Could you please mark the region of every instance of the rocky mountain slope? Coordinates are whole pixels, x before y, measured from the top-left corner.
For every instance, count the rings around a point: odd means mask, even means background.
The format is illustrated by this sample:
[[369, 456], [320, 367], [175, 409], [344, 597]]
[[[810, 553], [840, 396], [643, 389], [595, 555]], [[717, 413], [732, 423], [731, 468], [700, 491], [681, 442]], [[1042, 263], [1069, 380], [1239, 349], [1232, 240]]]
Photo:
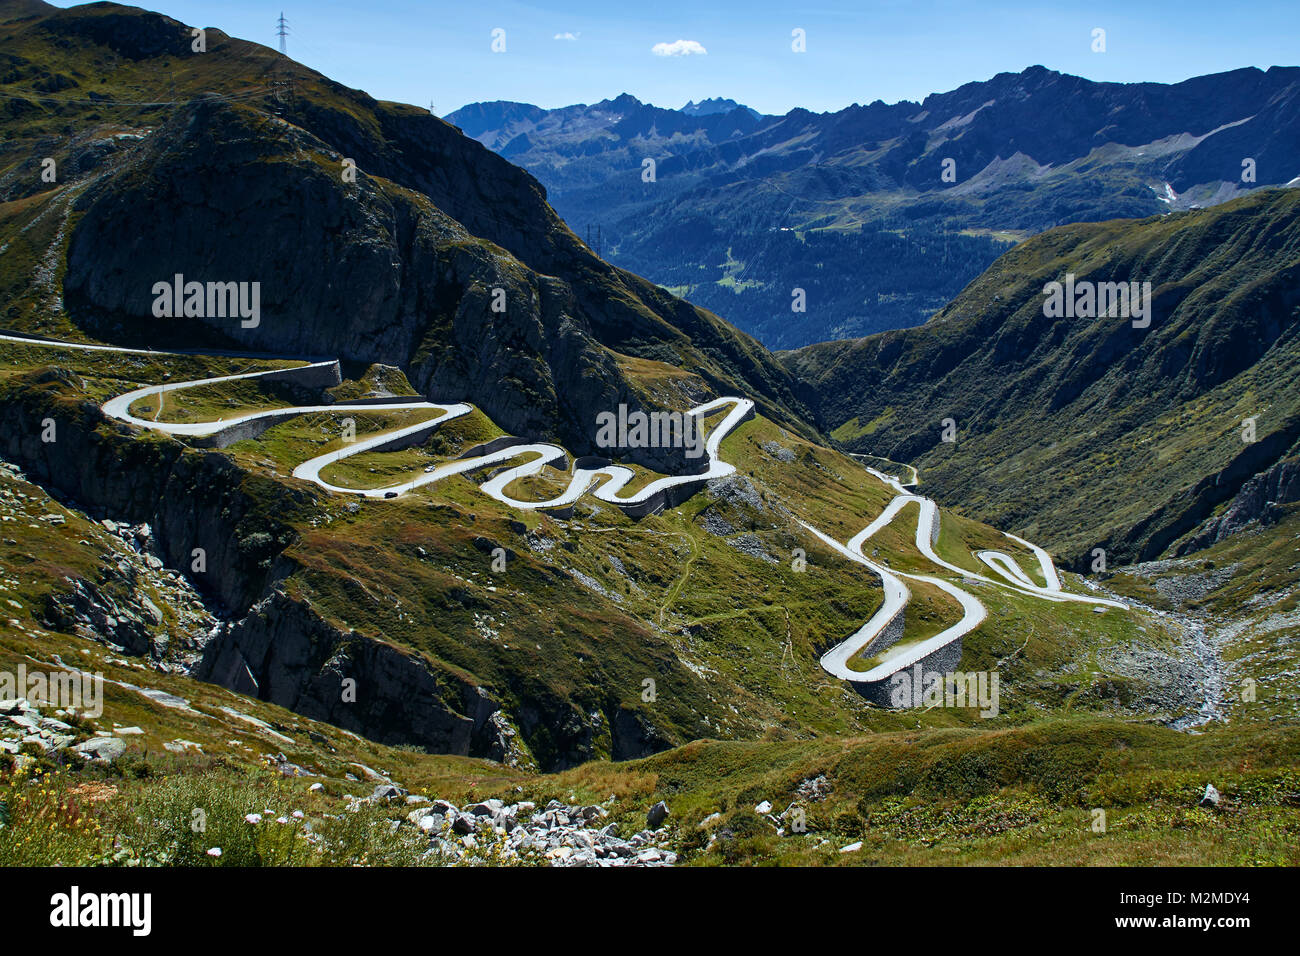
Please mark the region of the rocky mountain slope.
[[[630, 96], [548, 111], [520, 104], [472, 104], [447, 118], [540, 178], [557, 209], [578, 232], [599, 226], [611, 259], [716, 311], [776, 349], [920, 324], [988, 266], [1008, 242], [1057, 225], [1208, 206], [1264, 184], [1284, 184], [1298, 175], [1300, 69], [1243, 69], [1170, 84], [1093, 82], [1036, 66], [929, 96], [921, 102], [875, 103], [820, 115], [799, 108], [784, 116], [756, 116], [742, 109], [699, 116], [642, 103]], [[807, 291], [807, 312], [790, 312], [794, 288]], [[641, 179], [646, 158], [657, 161], [654, 183]]]
[[[210, 31], [204, 52], [193, 51], [190, 28], [166, 17], [104, 3], [60, 11], [24, 5], [0, 26], [0, 51], [13, 67], [3, 81], [11, 92], [0, 194], [12, 201], [10, 226], [26, 246], [29, 230], [54, 229], [44, 253], [55, 258], [62, 285], [56, 296], [27, 277], [54, 262], [27, 263], [11, 248], [4, 266], [11, 289], [26, 288], [9, 307], [10, 328], [56, 331], [45, 305], [85, 331], [163, 346], [222, 345], [287, 353], [327, 353], [350, 361], [396, 365], [427, 395], [471, 398], [510, 431], [556, 437], [585, 452], [594, 409], [645, 401], [619, 365], [619, 354], [671, 363], [716, 389], [742, 388], [798, 428], [787, 375], [759, 346], [723, 322], [596, 258], [557, 218], [536, 181], [429, 114], [346, 89], [272, 51]], [[157, 318], [153, 286], [178, 274], [199, 281], [260, 283], [260, 320]], [[57, 123], [79, 131], [70, 141], [48, 135]], [[42, 181], [42, 158], [54, 160], [57, 182]], [[140, 106], [171, 98], [174, 106]]]

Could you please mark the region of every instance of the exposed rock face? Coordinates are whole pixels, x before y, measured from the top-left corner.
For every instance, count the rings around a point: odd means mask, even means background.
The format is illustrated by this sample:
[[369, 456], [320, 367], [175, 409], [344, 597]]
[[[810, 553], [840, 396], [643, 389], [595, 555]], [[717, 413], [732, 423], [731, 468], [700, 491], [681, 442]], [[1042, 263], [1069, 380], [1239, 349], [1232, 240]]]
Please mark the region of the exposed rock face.
[[550, 701], [522, 699], [515, 715], [522, 733], [531, 743], [542, 765], [553, 768], [567, 768], [593, 759], [607, 747], [609, 759], [626, 760], [644, 757], [669, 748], [678, 743], [651, 723], [644, 714], [624, 708], [615, 701], [608, 701], [596, 715], [586, 715], [574, 708], [558, 709]]
[[159, 56], [186, 56], [191, 54], [191, 39], [187, 27], [170, 17], [123, 7], [118, 13], [111, 10], [99, 11], [99, 16], [71, 17], [51, 17], [41, 23], [41, 29], [57, 37], [91, 42], [108, 47], [127, 59], [139, 61]]
[[[35, 525], [39, 533], [19, 546], [37, 563], [32, 569], [34, 578], [43, 578], [52, 586], [32, 607], [37, 622], [44, 627], [101, 643], [128, 654], [146, 657], [160, 670], [185, 672], [196, 660], [195, 648], [201, 647], [216, 623], [189, 582], [178, 572], [166, 569], [156, 550], [156, 542], [148, 524], [133, 525], [105, 518], [98, 522], [53, 500], [42, 488], [29, 482], [20, 469], [0, 458], [0, 516], [6, 529], [22, 524]], [[83, 556], [95, 556], [93, 565], [67, 554], [66, 559], [45, 563], [35, 556], [57, 546], [58, 539], [68, 546], [74, 539]], [[17, 540], [6, 537], [5, 545], [14, 546]], [[0, 589], [12, 587], [11, 578]]]
[[[502, 702], [463, 673], [325, 621], [308, 606], [277, 591], [253, 607], [246, 616], [225, 626], [206, 646], [203, 658], [193, 675], [390, 744], [413, 744], [438, 752], [480, 756], [515, 764], [539, 760], [546, 768], [563, 768], [589, 761], [606, 751], [613, 760], [635, 759], [667, 748], [676, 743], [641, 714], [611, 702], [592, 715], [553, 695], [526, 695], [517, 687], [510, 688], [521, 700], [512, 713], [518, 732], [505, 715]], [[521, 749], [524, 741], [534, 754]]]
[[1300, 501], [1300, 458], [1286, 458], [1247, 481], [1228, 505], [1222, 514], [1206, 521], [1177, 551], [1180, 556], [1216, 544], [1255, 521], [1268, 525], [1279, 516], [1280, 506]]
[[[223, 341], [270, 352], [336, 355], [346, 360], [382, 362], [407, 369], [414, 385], [436, 400], [472, 400], [509, 431], [540, 435], [577, 434], [582, 405], [601, 407], [621, 399], [614, 361], [587, 336], [561, 283], [536, 276], [503, 251], [477, 239], [423, 198], [361, 175], [355, 185], [341, 182], [342, 157], [311, 135], [284, 124], [268, 136], [264, 115], [207, 101], [182, 112], [115, 173], [88, 189], [77, 206], [84, 216], [72, 237], [65, 291], [69, 304], [107, 322], [138, 326], [154, 342]], [[238, 317], [152, 318], [153, 284], [179, 274], [190, 280], [260, 283], [260, 316], [256, 326], [245, 328]], [[493, 289], [502, 289], [504, 312], [493, 312]], [[556, 379], [580, 385], [576, 393], [557, 387]]]
[[46, 610], [46, 619], [51, 627], [71, 633], [84, 633], [99, 636], [135, 655], [145, 655], [153, 649], [153, 635], [148, 625], [133, 609], [121, 607], [103, 590], [93, 584], [77, 580], [70, 583], [67, 594], [50, 596]]
[[309, 717], [321, 719], [385, 743], [413, 743], [441, 753], [503, 755], [508, 748], [497, 725], [488, 719], [500, 708], [482, 689], [449, 673], [436, 671], [428, 662], [392, 647], [342, 630], [321, 619], [306, 606], [276, 591], [211, 641], [193, 675], [282, 706]]
[[[307, 501], [306, 493], [245, 473], [228, 457], [219, 453], [185, 452], [181, 443], [133, 441], [125, 427], [106, 424], [97, 405], [80, 399], [71, 376], [51, 371], [25, 377], [22, 383], [33, 387], [13, 390], [0, 404], [0, 457], [22, 463], [33, 481], [90, 511], [151, 525], [164, 563], [187, 572], [194, 586], [221, 609], [239, 614], [261, 595], [279, 572], [273, 562], [294, 534], [290, 528], [259, 509], [258, 494], [272, 495], [286, 511]], [[42, 442], [40, 422], [52, 414], [57, 422], [56, 441]], [[196, 548], [202, 552], [202, 567], [221, 570], [221, 574], [195, 571]]]

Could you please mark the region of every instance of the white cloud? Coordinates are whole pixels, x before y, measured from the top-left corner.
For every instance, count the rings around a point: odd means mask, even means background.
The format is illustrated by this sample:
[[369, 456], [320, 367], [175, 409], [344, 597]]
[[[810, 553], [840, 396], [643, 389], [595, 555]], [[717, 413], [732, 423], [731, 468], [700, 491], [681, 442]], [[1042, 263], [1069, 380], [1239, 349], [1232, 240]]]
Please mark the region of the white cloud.
[[581, 34], [575, 34], [571, 32], [562, 32], [554, 35], [554, 40], [576, 41]]
[[658, 43], [653, 46], [651, 51], [654, 55], [664, 57], [697, 55], [707, 55], [707, 50], [697, 41], [680, 39], [672, 43]]

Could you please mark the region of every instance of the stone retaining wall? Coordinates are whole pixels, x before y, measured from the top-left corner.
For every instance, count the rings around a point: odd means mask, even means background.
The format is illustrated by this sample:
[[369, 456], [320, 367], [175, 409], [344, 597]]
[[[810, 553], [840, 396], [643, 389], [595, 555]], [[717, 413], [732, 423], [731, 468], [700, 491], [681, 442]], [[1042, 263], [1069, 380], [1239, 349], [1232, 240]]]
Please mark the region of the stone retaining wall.
[[[932, 671], [947, 674], [959, 670], [962, 657], [962, 640], [959, 638], [942, 647], [937, 649], [917, 662], [899, 670], [911, 670], [919, 663], [923, 671]], [[897, 709], [892, 698], [896, 685], [892, 674], [882, 680], [869, 682], [854, 682], [853, 686], [862, 697], [879, 707]], [[915, 706], [909, 702], [906, 707]]]

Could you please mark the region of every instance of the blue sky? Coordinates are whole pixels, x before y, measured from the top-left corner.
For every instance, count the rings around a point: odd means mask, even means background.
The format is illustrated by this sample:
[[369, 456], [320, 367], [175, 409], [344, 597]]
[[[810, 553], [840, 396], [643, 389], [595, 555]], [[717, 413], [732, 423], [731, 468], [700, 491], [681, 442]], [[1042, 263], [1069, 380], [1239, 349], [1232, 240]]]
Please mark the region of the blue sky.
[[[473, 101], [506, 99], [552, 107], [599, 100], [626, 92], [666, 108], [711, 96], [730, 97], [765, 112], [783, 113], [797, 105], [822, 112], [872, 100], [912, 99], [1036, 64], [1098, 80], [1167, 82], [1243, 66], [1298, 65], [1300, 55], [1300, 21], [1295, 0], [1145, 2], [1137, 0], [1045, 4], [1020, 0], [976, 4], [951, 0], [814, 0], [806, 4], [762, 0], [519, 3], [490, 0], [444, 4], [396, 0], [207, 0], [153, 0], [142, 4], [193, 25], [216, 26], [236, 36], [275, 46], [275, 20], [282, 9], [290, 25], [289, 54], [302, 63], [382, 99], [430, 105], [441, 115]], [[664, 56], [651, 52], [655, 45], [692, 40], [707, 52]], [[1106, 30], [1106, 53], [1091, 51], [1093, 29]], [[805, 30], [807, 52], [792, 52], [791, 32]], [[505, 30], [505, 53], [492, 53], [492, 30]]]

